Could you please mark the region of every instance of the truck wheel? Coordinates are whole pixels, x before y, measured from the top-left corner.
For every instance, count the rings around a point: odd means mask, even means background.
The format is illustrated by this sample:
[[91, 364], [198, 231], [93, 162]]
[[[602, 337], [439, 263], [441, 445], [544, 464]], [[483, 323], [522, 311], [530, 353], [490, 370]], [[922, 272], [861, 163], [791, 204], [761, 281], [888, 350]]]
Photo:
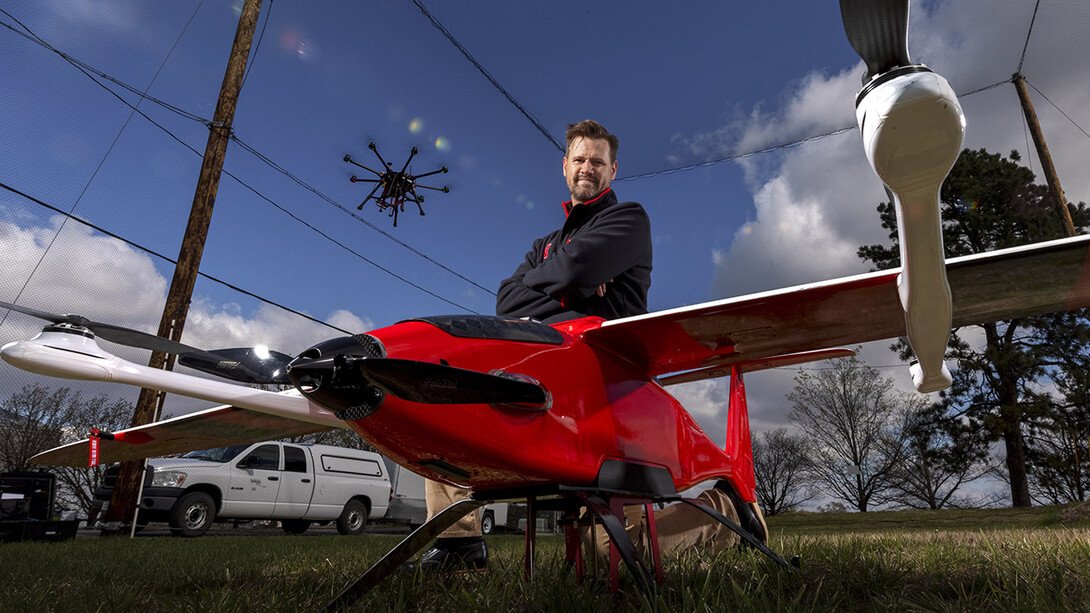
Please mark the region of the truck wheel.
[[170, 511], [169, 525], [172, 533], [177, 536], [194, 537], [199, 536], [206, 532], [214, 520], [216, 513], [215, 503], [211, 496], [203, 492], [189, 492], [179, 498]]
[[481, 523], [482, 533], [485, 534], [492, 534], [494, 530], [495, 526], [494, 516], [491, 511], [486, 511], [483, 515]]
[[357, 535], [364, 532], [366, 525], [368, 511], [366, 505], [358, 500], [350, 500], [345, 506], [342, 512], [336, 521], [337, 531], [342, 535]]
[[305, 533], [312, 523], [308, 520], [290, 520], [281, 520], [283, 531], [289, 534], [301, 534]]

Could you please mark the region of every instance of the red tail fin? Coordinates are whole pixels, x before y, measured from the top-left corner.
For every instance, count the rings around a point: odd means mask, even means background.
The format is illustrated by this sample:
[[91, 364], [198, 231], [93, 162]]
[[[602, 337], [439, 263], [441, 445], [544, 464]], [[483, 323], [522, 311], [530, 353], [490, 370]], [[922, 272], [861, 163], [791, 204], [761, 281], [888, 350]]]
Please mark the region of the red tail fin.
[[731, 368], [730, 395], [728, 410], [725, 451], [733, 460], [733, 473], [737, 479], [735, 486], [740, 488], [739, 494], [746, 502], [756, 502], [752, 446], [745, 389], [741, 367], [734, 364]]

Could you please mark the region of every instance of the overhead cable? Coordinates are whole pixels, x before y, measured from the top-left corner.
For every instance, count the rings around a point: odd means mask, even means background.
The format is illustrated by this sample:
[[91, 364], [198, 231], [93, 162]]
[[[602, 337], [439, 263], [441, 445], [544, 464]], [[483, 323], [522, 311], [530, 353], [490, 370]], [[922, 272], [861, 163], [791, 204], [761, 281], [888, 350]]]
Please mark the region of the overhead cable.
[[[71, 220], [124, 243], [140, 251], [176, 265], [177, 261], [132, 241], [34, 197], [4, 183], [0, 181], [0, 188], [4, 189], [36, 204], [62, 215]], [[348, 334], [354, 333], [335, 326], [241, 288], [216, 277], [198, 271], [198, 275], [223, 286], [263, 302], [343, 333]]]
[[541, 133], [561, 152], [565, 152], [565, 147], [522, 105], [501, 85], [445, 27], [441, 22], [430, 13], [420, 0], [413, 0], [414, 3], [431, 23], [476, 67], [480, 73], [524, 115], [534, 126]]

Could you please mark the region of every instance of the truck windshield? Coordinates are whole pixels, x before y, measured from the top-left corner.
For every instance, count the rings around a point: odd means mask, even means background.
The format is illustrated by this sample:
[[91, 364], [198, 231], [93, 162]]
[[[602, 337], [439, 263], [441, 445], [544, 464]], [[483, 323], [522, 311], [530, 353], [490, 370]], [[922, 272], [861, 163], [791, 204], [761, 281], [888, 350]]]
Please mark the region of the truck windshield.
[[237, 445], [235, 446], [223, 447], [205, 450], [194, 451], [188, 453], [183, 456], [184, 458], [208, 460], [218, 462], [227, 462], [233, 459], [243, 451], [249, 447], [249, 445]]

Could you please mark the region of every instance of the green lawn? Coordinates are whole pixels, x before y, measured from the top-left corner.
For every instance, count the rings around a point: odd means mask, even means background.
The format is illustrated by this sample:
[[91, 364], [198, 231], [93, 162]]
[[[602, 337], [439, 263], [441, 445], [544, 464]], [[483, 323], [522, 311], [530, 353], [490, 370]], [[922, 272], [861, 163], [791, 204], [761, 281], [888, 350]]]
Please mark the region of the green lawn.
[[[523, 539], [518, 534], [488, 537], [494, 560], [488, 573], [442, 578], [394, 577], [352, 609], [360, 611], [686, 611], [877, 611], [893, 610], [1090, 611], [1090, 520], [1062, 521], [1056, 507], [1026, 510], [876, 512], [864, 514], [794, 514], [770, 519], [771, 546], [786, 556], [800, 554], [803, 569], [787, 573], [750, 551], [734, 551], [715, 557], [689, 556], [666, 563], [667, 581], [657, 596], [641, 595], [623, 573], [621, 593], [609, 594], [595, 580], [576, 586], [561, 561], [561, 537], [540, 537], [537, 580], [530, 585], [521, 581]], [[0, 611], [294, 611], [319, 609], [401, 538], [397, 535], [339, 536], [327, 530], [297, 537], [271, 533], [182, 539], [163, 537], [81, 538], [61, 543], [14, 543], [0, 545]]]

